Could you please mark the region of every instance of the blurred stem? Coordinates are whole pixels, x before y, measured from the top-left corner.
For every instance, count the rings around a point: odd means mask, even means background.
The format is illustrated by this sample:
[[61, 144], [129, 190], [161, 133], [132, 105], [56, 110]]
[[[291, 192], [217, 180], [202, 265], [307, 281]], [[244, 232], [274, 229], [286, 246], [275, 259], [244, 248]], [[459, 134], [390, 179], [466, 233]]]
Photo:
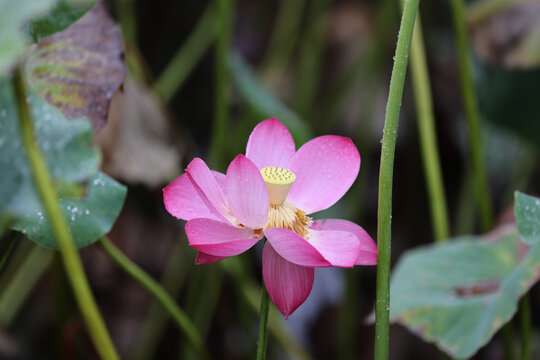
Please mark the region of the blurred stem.
[[279, 2], [279, 10], [275, 21], [275, 25], [271, 36], [270, 43], [266, 52], [266, 56], [260, 68], [264, 70], [272, 70], [270, 74], [274, 77], [281, 78], [294, 48], [299, 32], [305, 0], [291, 0], [289, 1], [283, 1]]
[[502, 332], [504, 347], [504, 359], [507, 360], [514, 360], [514, 336], [513, 331], [512, 320], [511, 320], [506, 324], [504, 325], [501, 331]]
[[472, 234], [477, 214], [475, 210], [474, 201], [474, 175], [470, 165], [466, 167], [465, 172], [461, 180], [460, 191], [457, 207], [457, 213], [454, 232], [455, 235], [459, 235]]
[[[151, 304], [142, 326], [138, 333], [137, 338], [130, 353], [130, 358], [134, 360], [143, 360], [152, 358], [169, 318], [167, 312], [163, 309], [158, 300], [155, 299]], [[173, 296], [178, 295], [186, 277], [187, 273], [193, 262], [192, 258], [187, 256], [187, 241], [183, 235], [180, 241], [176, 242], [166, 265], [161, 282], [165, 290]]]
[[228, 102], [229, 77], [228, 64], [228, 55], [230, 42], [231, 22], [231, 0], [216, 0], [217, 17], [215, 22], [217, 38], [216, 45], [216, 59], [215, 67], [216, 71], [215, 94], [215, 110], [211, 141], [211, 162], [217, 169], [221, 169], [224, 151], [225, 142], [227, 138], [227, 125], [229, 113]]
[[468, 47], [468, 39], [465, 21], [465, 6], [463, 0], [451, 0], [453, 16], [454, 30], [456, 38], [459, 69], [463, 100], [467, 121], [469, 136], [469, 141], [476, 192], [477, 199], [480, 212], [480, 218], [482, 229], [485, 232], [491, 229], [493, 221], [492, 205], [491, 201], [488, 181], [482, 153], [482, 142], [480, 120], [477, 105], [477, 100], [472, 77], [471, 58]]
[[520, 310], [519, 314], [520, 318], [521, 336], [521, 360], [531, 360], [531, 316], [530, 295], [526, 294], [522, 299], [520, 305]]
[[124, 40], [126, 43], [132, 46], [137, 46], [137, 21], [135, 4], [135, 0], [116, 0], [116, 9], [121, 27]]
[[391, 253], [391, 224], [393, 171], [399, 114], [408, 61], [410, 47], [419, 0], [405, 0], [397, 44], [389, 91], [383, 134], [379, 180], [378, 215], [377, 229], [378, 237], [378, 255], [376, 297], [375, 350], [375, 360], [388, 360], [390, 295], [389, 290]]
[[516, 190], [525, 191], [528, 184], [534, 171], [538, 155], [536, 151], [530, 146], [522, 143], [518, 156], [516, 161], [518, 165], [507, 187], [507, 189], [503, 198], [503, 206], [511, 206], [514, 201], [514, 194]]
[[430, 201], [431, 216], [433, 224], [433, 228], [436, 241], [443, 242], [449, 237], [449, 225], [446, 201], [439, 157], [435, 126], [435, 119], [427, 64], [421, 25], [420, 16], [418, 16], [416, 22], [412, 40], [411, 51], [411, 66], [412, 84], [414, 89], [416, 106], [418, 121], [418, 127], [423, 159], [425, 175]]
[[[212, 318], [214, 317], [215, 312], [222, 286], [223, 274], [216, 266], [205, 266], [198, 269], [198, 271], [191, 274], [191, 279], [187, 292], [186, 309], [191, 315], [194, 323], [201, 335], [205, 336], [208, 333]], [[185, 346], [181, 354], [180, 359], [192, 358], [192, 349]]]
[[[0, 301], [0, 327], [7, 329], [21, 308], [25, 303], [25, 301], [37, 282], [41, 277], [53, 258], [53, 251], [49, 250], [33, 245], [30, 251], [24, 247], [25, 255], [24, 260], [18, 264], [15, 272], [10, 275], [8, 283], [2, 286]], [[16, 252], [22, 248], [19, 246]]]
[[[258, 312], [261, 301], [260, 296], [259, 286], [256, 285], [254, 280], [248, 277], [249, 272], [245, 271], [240, 260], [236, 257], [231, 257], [218, 263], [221, 267], [230, 277], [234, 279], [234, 285], [238, 288], [238, 292], [242, 295], [253, 312]], [[281, 316], [278, 312], [269, 312], [268, 323], [268, 327], [270, 332], [276, 341], [291, 359], [307, 360], [312, 359], [300, 342], [295, 338], [294, 334], [290, 333], [286, 327]]]
[[14, 230], [10, 235], [6, 245], [5, 250], [0, 259], [0, 272], [1, 272], [4, 265], [7, 261], [15, 244], [18, 235]]
[[264, 284], [261, 284], [261, 298], [260, 313], [259, 334], [259, 338], [257, 344], [257, 360], [264, 360], [267, 358], [268, 338], [268, 325], [269, 303], [269, 295]]
[[184, 82], [205, 53], [209, 48], [216, 35], [216, 27], [213, 25], [216, 18], [212, 5], [209, 5], [206, 10], [187, 39], [171, 60], [155, 82], [154, 86], [157, 91], [166, 102], [170, 101], [174, 95], [182, 86]]
[[98, 352], [103, 359], [119, 359], [104, 322], [99, 312], [86, 278], [82, 264], [70, 233], [69, 228], [64, 218], [58, 201], [58, 197], [44, 159], [34, 137], [31, 117], [27, 102], [21, 68], [17, 67], [14, 81], [14, 85], [21, 132], [22, 142], [25, 149], [35, 185], [62, 256], [62, 260], [79, 308], [83, 315], [90, 334]]
[[326, 17], [329, 0], [318, 0], [310, 2], [310, 8], [308, 12], [307, 26], [304, 34], [297, 67], [298, 76], [296, 82], [294, 104], [293, 108], [303, 119], [308, 119], [311, 112], [310, 110], [314, 101], [318, 87], [319, 77], [323, 56], [324, 36], [326, 28]]
[[186, 335], [189, 340], [197, 350], [201, 357], [206, 359], [210, 358], [209, 354], [204, 345], [202, 338], [197, 329], [190, 319], [176, 303], [174, 299], [164, 290], [162, 286], [158, 283], [143, 270], [118, 249], [108, 238], [104, 237], [98, 241], [104, 250], [117, 265], [152, 294], [162, 305], [168, 312], [175, 321], [181, 331]]

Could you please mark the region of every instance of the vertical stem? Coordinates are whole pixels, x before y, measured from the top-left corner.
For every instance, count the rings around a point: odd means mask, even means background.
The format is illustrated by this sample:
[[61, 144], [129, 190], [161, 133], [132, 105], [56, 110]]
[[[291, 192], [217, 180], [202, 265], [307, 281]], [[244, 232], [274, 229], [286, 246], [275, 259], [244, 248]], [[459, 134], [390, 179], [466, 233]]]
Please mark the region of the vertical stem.
[[1, 255], [0, 260], [0, 272], [7, 261], [15, 244], [17, 238], [17, 234], [16, 232], [12, 232], [9, 237], [7, 246], [6, 247], [4, 253]]
[[305, 31], [299, 56], [297, 75], [293, 105], [294, 110], [303, 118], [307, 119], [311, 113], [311, 108], [315, 99], [320, 77], [323, 54], [324, 37], [326, 25], [326, 11], [330, 2], [329, 0], [317, 0], [309, 2], [310, 8], [308, 11], [308, 24]]
[[216, 62], [215, 66], [216, 72], [215, 95], [215, 111], [211, 142], [211, 163], [220, 168], [221, 166], [227, 130], [228, 110], [228, 96], [229, 76], [227, 62], [230, 39], [231, 17], [231, 0], [216, 0], [216, 16], [216, 31], [217, 35], [216, 48]]
[[378, 222], [377, 226], [378, 240], [378, 251], [376, 309], [375, 340], [375, 359], [380, 360], [388, 359], [390, 294], [389, 293], [391, 242], [391, 222], [392, 200], [393, 169], [399, 114], [412, 36], [419, 0], [405, 0], [398, 38], [394, 64], [392, 72], [383, 133], [379, 179], [378, 212]]
[[67, 225], [60, 208], [57, 195], [43, 156], [36, 143], [33, 131], [31, 117], [26, 100], [26, 95], [22, 70], [17, 67], [14, 83], [22, 140], [32, 172], [34, 181], [57, 243], [60, 250], [65, 269], [80, 310], [83, 315], [90, 334], [98, 352], [103, 359], [119, 359], [104, 322], [99, 312], [86, 278], [82, 264]]
[[267, 356], [268, 338], [268, 325], [269, 303], [269, 297], [268, 293], [264, 284], [262, 284], [261, 289], [261, 297], [260, 316], [259, 333], [259, 337], [257, 345], [257, 360], [265, 360]]
[[214, 39], [217, 30], [213, 23], [216, 19], [215, 12], [211, 5], [206, 10], [182, 46], [175, 54], [154, 84], [155, 88], [165, 101], [170, 101], [173, 96], [176, 92], [183, 84], [198, 62], [208, 49]]
[[416, 106], [418, 119], [418, 125], [426, 180], [430, 201], [431, 215], [435, 237], [436, 241], [445, 241], [449, 236], [449, 224], [440, 163], [434, 121], [434, 114], [426, 58], [419, 15], [417, 18], [412, 40], [411, 51], [411, 66], [412, 84], [414, 89]]
[[521, 360], [531, 360], [531, 316], [530, 295], [526, 294], [521, 300], [520, 309], [520, 316], [521, 338]]
[[504, 350], [504, 359], [507, 360], [513, 360], [515, 359], [514, 354], [514, 333], [512, 323], [512, 321], [510, 321], [506, 324], [505, 324], [501, 330], [502, 338], [503, 336]]
[[469, 134], [469, 143], [475, 182], [476, 194], [479, 207], [482, 230], [486, 231], [490, 230], [493, 220], [492, 205], [489, 191], [489, 187], [482, 152], [482, 145], [480, 121], [477, 105], [477, 101], [472, 78], [471, 63], [471, 59], [468, 47], [468, 42], [467, 31], [465, 21], [465, 8], [463, 0], [451, 0], [454, 24], [454, 29], [456, 38], [460, 78], [462, 89], [462, 94]]

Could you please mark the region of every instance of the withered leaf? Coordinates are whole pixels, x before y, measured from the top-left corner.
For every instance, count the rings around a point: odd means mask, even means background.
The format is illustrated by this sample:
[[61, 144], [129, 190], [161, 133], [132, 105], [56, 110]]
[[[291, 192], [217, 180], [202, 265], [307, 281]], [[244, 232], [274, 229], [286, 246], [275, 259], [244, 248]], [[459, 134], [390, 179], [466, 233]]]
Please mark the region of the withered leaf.
[[94, 133], [105, 125], [111, 98], [121, 85], [124, 79], [126, 70], [122, 56], [123, 48], [120, 30], [108, 13], [103, 3], [99, 2], [79, 20], [63, 31], [44, 38], [35, 45], [28, 56], [25, 66], [26, 76], [31, 87], [50, 103], [60, 109], [68, 119], [86, 117], [91, 120]]

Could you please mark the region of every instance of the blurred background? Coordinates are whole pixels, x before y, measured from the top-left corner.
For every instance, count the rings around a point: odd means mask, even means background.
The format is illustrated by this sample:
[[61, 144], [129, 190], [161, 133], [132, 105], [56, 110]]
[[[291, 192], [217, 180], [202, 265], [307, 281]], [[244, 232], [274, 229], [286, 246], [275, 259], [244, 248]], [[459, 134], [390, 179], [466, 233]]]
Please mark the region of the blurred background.
[[[347, 195], [329, 210], [313, 215], [317, 218], [345, 218], [360, 224], [376, 239], [378, 169], [385, 108], [400, 16], [400, 2], [392, 0], [186, 1], [115, 0], [105, 2], [122, 29], [128, 70], [122, 90], [112, 98], [108, 124], [97, 133], [96, 143], [103, 151], [103, 170], [129, 186], [127, 201], [109, 237], [133, 260], [166, 286], [199, 327], [213, 356], [218, 359], [253, 359], [256, 347], [262, 248], [258, 246], [241, 256], [206, 266], [194, 266], [195, 251], [187, 246], [183, 223], [165, 212], [161, 189], [181, 173], [192, 158], [199, 155], [214, 169], [224, 171], [236, 154], [244, 153], [249, 134], [258, 121], [277, 116], [292, 131], [298, 149], [306, 140], [326, 133], [352, 137], [362, 156], [361, 172]], [[514, 190], [540, 195], [538, 154], [540, 137], [540, 3], [536, 1], [479, 0], [468, 4], [467, 15], [475, 81], [482, 121], [482, 147], [497, 221], [511, 219]], [[350, 270], [318, 268], [311, 296], [287, 321], [272, 307], [269, 359], [372, 359], [374, 328], [369, 319], [375, 296], [375, 267], [358, 267]], [[476, 204], [450, 8], [447, 0], [421, 1], [420, 10], [436, 124], [436, 130], [452, 236], [482, 232]], [[28, 359], [96, 359], [57, 257], [32, 263], [17, 273], [23, 301], [12, 305], [10, 333], [0, 332], [0, 354]], [[98, 302], [122, 359], [187, 359], [196, 357], [190, 346], [149, 294], [109, 260], [95, 244], [80, 252]], [[392, 263], [407, 249], [435, 241], [420, 146], [413, 90], [408, 80], [404, 92], [395, 161], [393, 208]], [[391, 326], [390, 359], [443, 359], [437, 350], [398, 325]], [[533, 353], [539, 356], [540, 292], [538, 285], [532, 289]], [[479, 359], [503, 359], [502, 337], [498, 335], [474, 358]], [[20, 266], [27, 243], [21, 242], [4, 274], [13, 274]], [[215, 127], [215, 118], [225, 118], [225, 127]], [[216, 83], [225, 84], [226, 94], [219, 94]]]

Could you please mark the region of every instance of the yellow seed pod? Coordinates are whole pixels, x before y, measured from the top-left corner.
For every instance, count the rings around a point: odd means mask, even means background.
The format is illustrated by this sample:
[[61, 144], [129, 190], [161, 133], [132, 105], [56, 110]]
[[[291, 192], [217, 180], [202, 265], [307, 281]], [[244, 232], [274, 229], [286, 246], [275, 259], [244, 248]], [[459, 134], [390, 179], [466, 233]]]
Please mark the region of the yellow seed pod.
[[278, 167], [267, 167], [260, 170], [262, 176], [267, 186], [270, 203], [272, 205], [281, 205], [285, 200], [290, 189], [296, 178], [296, 175], [290, 170]]

